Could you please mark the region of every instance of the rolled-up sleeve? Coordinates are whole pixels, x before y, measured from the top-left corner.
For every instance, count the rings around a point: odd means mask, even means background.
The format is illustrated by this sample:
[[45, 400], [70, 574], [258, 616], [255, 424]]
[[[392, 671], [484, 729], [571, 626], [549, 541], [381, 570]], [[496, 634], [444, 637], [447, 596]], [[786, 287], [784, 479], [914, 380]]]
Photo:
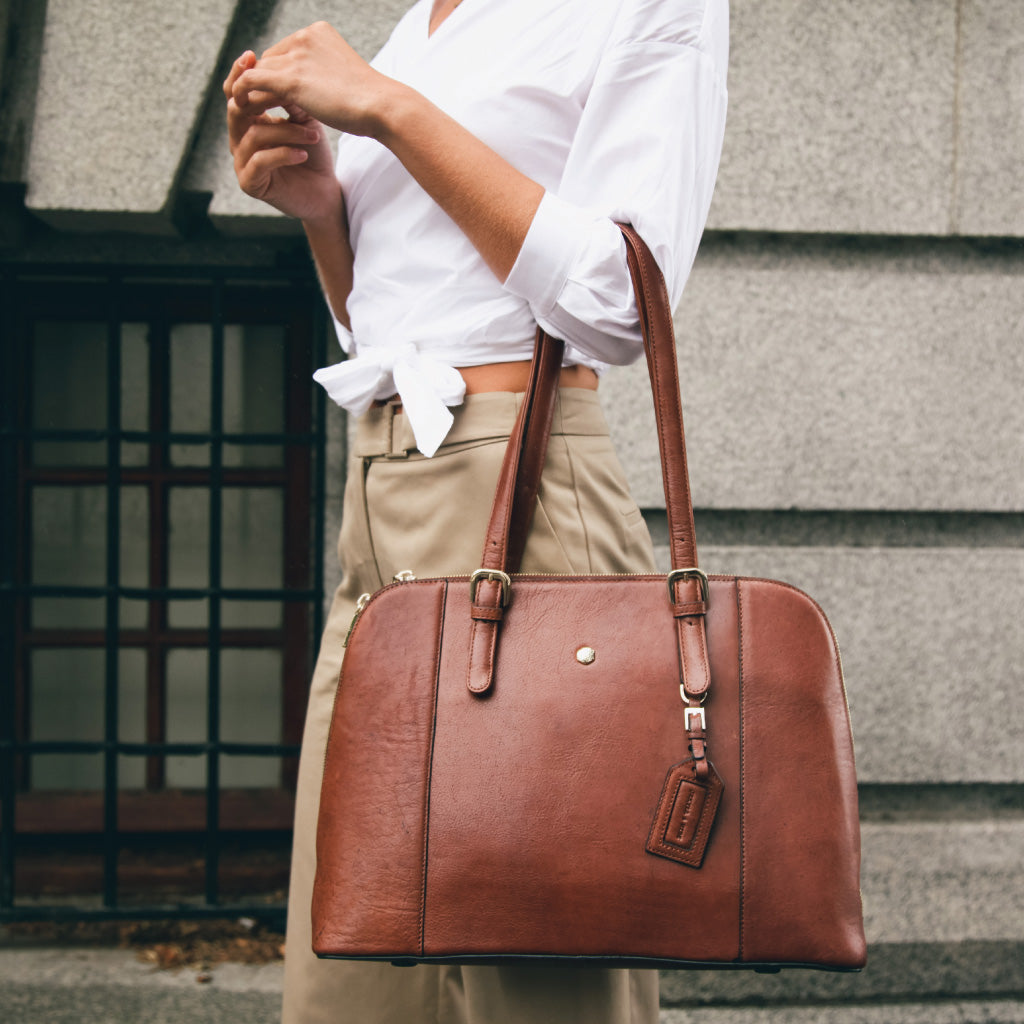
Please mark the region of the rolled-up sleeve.
[[665, 276], [673, 307], [679, 302], [708, 214], [721, 152], [727, 102], [725, 77], [728, 48], [728, 17], [726, 0], [709, 0], [699, 32], [687, 39], [641, 36], [620, 41], [601, 58], [557, 192], [546, 192], [504, 287], [528, 302], [540, 326], [585, 356], [607, 363], [629, 363], [642, 353], [639, 320], [618, 221], [630, 223], [647, 242]]

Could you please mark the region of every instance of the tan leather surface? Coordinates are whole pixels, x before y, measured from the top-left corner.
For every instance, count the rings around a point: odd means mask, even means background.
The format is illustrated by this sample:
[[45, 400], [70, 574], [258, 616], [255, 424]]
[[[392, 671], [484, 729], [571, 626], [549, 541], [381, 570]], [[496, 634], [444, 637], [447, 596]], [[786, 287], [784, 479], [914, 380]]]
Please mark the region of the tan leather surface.
[[[663, 578], [595, 577], [586, 579], [517, 577], [499, 645], [493, 691], [483, 701], [446, 681], [460, 678], [461, 633], [469, 619], [466, 595], [452, 585], [446, 607], [433, 772], [425, 943], [428, 954], [454, 947], [478, 952], [666, 956], [677, 947], [684, 903], [690, 920], [701, 922], [698, 944], [715, 958], [731, 960], [738, 954], [739, 902], [739, 850], [726, 847], [699, 872], [648, 854], [645, 846], [668, 767], [687, 757], [673, 633]], [[662, 619], [662, 630], [623, 630], [623, 612], [642, 621]], [[738, 718], [738, 705], [725, 694], [720, 709], [724, 733]], [[577, 663], [575, 652], [586, 643], [598, 652], [592, 665]], [[738, 826], [738, 802], [721, 819]], [[500, 935], [494, 922], [509, 921], [510, 934]], [[731, 770], [733, 792], [738, 792], [738, 767]], [[635, 668], [650, 667], [639, 680]]]
[[[689, 960], [818, 963], [856, 968], [864, 956], [858, 885], [859, 851], [852, 746], [832, 632], [812, 601], [791, 588], [767, 581], [713, 579], [707, 631], [716, 684], [706, 704], [711, 757], [725, 789], [699, 869], [647, 853], [646, 846], [668, 770], [687, 756], [673, 620], [661, 577], [518, 578], [514, 583], [489, 697], [480, 700], [465, 688], [471, 621], [467, 584], [426, 581], [398, 585], [380, 593], [356, 624], [345, 664], [325, 777], [335, 810], [321, 814], [314, 936], [317, 951], [355, 955], [422, 956], [521, 954], [620, 956]], [[380, 602], [381, 622], [394, 600], [404, 603], [402, 653], [419, 647], [424, 665], [444, 632], [437, 673], [418, 670], [383, 682], [361, 655], [382, 643], [369, 610]], [[598, 652], [593, 665], [579, 665], [574, 652], [585, 642]], [[430, 821], [424, 847], [418, 813]], [[622, 629], [624, 609], [634, 628]]]
[[420, 947], [429, 776], [437, 669], [446, 582], [428, 584], [378, 591], [374, 600], [382, 614], [361, 617], [346, 652], [343, 675], [333, 711], [324, 770], [318, 828], [318, 865], [315, 883], [313, 949], [359, 944], [360, 948], [375, 954]]
[[843, 956], [859, 964], [866, 957], [859, 890], [860, 838], [853, 748], [838, 652], [828, 623], [818, 606], [804, 594], [779, 582], [739, 581], [744, 733], [744, 956], [753, 960], [770, 955], [792, 958]]

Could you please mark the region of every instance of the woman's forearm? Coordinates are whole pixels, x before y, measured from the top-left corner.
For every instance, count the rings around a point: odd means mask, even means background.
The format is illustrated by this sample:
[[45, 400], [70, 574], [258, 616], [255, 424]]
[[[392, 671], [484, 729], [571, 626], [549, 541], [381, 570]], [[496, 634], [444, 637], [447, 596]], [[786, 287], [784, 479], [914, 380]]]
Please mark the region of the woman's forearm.
[[414, 178], [463, 231], [501, 282], [512, 269], [544, 193], [543, 187], [514, 168], [511, 164], [419, 93], [393, 79], [382, 93], [373, 135], [393, 152]]
[[330, 25], [319, 22], [289, 36], [265, 52], [258, 61], [231, 80], [231, 95], [240, 114], [257, 115], [278, 104], [291, 105], [307, 115], [347, 133], [373, 136], [390, 149], [425, 190], [461, 228], [502, 282], [512, 267], [545, 190], [523, 174], [415, 90], [376, 71], [362, 59]]
[[339, 189], [338, 208], [329, 215], [316, 219], [304, 219], [303, 225], [324, 294], [336, 319], [347, 328], [351, 327], [346, 305], [353, 284], [353, 256], [348, 234], [344, 205]]

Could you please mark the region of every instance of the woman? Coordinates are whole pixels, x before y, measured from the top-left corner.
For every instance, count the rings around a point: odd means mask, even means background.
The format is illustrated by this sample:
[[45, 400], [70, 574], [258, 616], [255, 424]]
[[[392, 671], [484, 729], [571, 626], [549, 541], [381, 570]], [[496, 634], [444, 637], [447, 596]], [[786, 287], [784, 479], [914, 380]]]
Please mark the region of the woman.
[[[517, 967], [407, 968], [316, 960], [310, 952], [309, 907], [323, 748], [348, 625], [359, 593], [377, 589], [403, 569], [425, 577], [477, 569], [498, 468], [527, 377], [536, 323], [567, 342], [559, 400], [534, 522], [523, 559], [523, 571], [611, 572], [654, 568], [650, 540], [612, 449], [595, 393], [606, 364], [632, 362], [642, 350], [637, 311], [616, 220], [632, 222], [654, 252], [676, 303], [691, 265], [710, 201], [725, 125], [728, 0], [418, 0], [371, 65], [364, 62], [332, 27], [320, 22], [281, 41], [262, 55], [242, 54], [225, 80], [230, 141], [241, 188], [303, 222], [347, 360], [315, 375], [338, 403], [360, 416], [347, 479], [339, 554], [345, 573], [331, 609], [312, 686], [300, 772], [287, 945], [284, 1021], [289, 1022], [644, 1022], [658, 1020], [657, 973]], [[342, 130], [335, 167], [322, 125]], [[281, 105], [287, 120], [266, 114]]]

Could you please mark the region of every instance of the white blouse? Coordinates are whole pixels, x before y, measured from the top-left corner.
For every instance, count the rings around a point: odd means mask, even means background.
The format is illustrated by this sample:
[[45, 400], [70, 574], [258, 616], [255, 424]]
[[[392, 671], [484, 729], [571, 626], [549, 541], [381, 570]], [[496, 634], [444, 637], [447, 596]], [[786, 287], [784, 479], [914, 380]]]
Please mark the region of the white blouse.
[[369, 138], [342, 135], [335, 168], [344, 193], [355, 260], [353, 288], [347, 303], [352, 332], [335, 323], [347, 360], [314, 374], [338, 404], [359, 415], [376, 399], [399, 394], [422, 453], [432, 456], [446, 435], [466, 389], [455, 367], [531, 358], [536, 324], [567, 342], [566, 364], [581, 363], [596, 369], [634, 361], [642, 352], [638, 316], [617, 221], [630, 222], [647, 242], [666, 278], [673, 306], [680, 298], [707, 217], [721, 150], [727, 98], [728, 0], [464, 0], [428, 38], [431, 0], [419, 0], [402, 19], [372, 66], [416, 89], [547, 190], [507, 281], [498, 280], [463, 233], [384, 146]]

